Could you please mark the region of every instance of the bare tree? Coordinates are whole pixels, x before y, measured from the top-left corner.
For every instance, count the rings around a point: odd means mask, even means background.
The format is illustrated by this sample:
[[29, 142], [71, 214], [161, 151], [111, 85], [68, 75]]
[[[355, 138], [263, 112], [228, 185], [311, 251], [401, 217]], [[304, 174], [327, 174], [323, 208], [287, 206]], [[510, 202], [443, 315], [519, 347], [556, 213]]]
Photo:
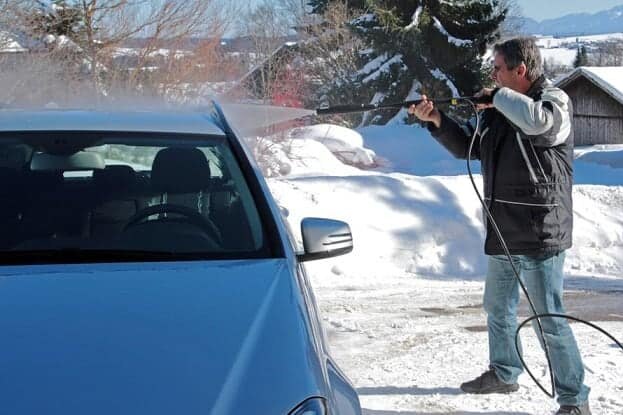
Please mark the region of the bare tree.
[[522, 33], [522, 26], [523, 12], [517, 1], [518, 0], [500, 0], [498, 4], [498, 11], [506, 10], [506, 15], [505, 19], [500, 26], [501, 38], [508, 38], [516, 36]]
[[0, 24], [5, 24], [6, 22], [6, 17], [8, 17], [7, 13], [10, 11], [10, 0], [0, 0]]
[[[221, 38], [233, 16], [226, 2], [215, 0], [67, 0], [63, 4], [76, 12], [72, 16], [77, 20], [71, 23], [78, 28], [66, 36], [69, 40], [61, 42], [67, 50], [67, 43], [71, 43], [76, 54], [81, 56], [80, 72], [88, 73], [93, 88], [99, 96], [106, 95], [111, 85], [127, 89], [146, 88], [145, 82], [153, 78], [145, 75], [156, 60], [158, 65], [158, 72], [165, 72], [170, 69], [183, 67], [178, 62], [193, 53], [193, 37]], [[22, 26], [35, 35], [42, 36], [41, 27], [33, 27], [32, 13], [59, 13], [63, 8], [45, 8], [41, 1], [34, 0], [11, 0], [20, 4]], [[116, 66], [114, 60], [125, 54], [132, 61], [132, 65]], [[159, 82], [172, 78], [159, 77]], [[124, 49], [129, 43], [133, 47]], [[56, 50], [61, 45], [55, 43]]]
[[287, 36], [292, 33], [292, 22], [290, 18], [290, 11], [284, 9], [280, 3], [265, 0], [256, 7], [250, 10], [245, 18], [245, 25], [241, 29], [244, 36], [248, 38], [251, 44], [251, 50], [249, 54], [249, 64], [252, 69], [251, 73], [243, 81], [250, 90], [253, 97], [265, 102], [271, 101], [275, 88], [279, 82], [279, 73], [287, 62], [291, 58], [287, 46], [284, 46]]
[[12, 41], [9, 30], [10, 28], [10, 23], [12, 20], [14, 11], [11, 4], [9, 0], [0, 0], [0, 50], [4, 50], [9, 44]]
[[291, 22], [291, 26], [295, 28], [300, 28], [304, 26], [308, 21], [307, 6], [307, 0], [277, 0], [278, 7], [282, 10], [282, 14]]
[[591, 52], [589, 55], [589, 62], [596, 66], [621, 66], [623, 63], [623, 41], [619, 39], [609, 39], [598, 43], [591, 48]]
[[192, 53], [185, 53], [176, 58], [169, 57], [166, 66], [166, 70], [150, 73], [150, 84], [153, 85], [158, 94], [179, 103], [202, 103], [207, 98], [212, 98], [225, 92], [234, 80], [237, 80], [240, 74], [238, 61], [224, 53], [220, 47], [220, 39], [203, 39], [193, 49]]
[[[306, 27], [305, 40], [303, 44], [306, 61], [306, 72], [309, 78], [310, 92], [308, 105], [315, 106], [326, 100], [333, 101], [338, 97], [327, 96], [335, 85], [347, 80], [357, 72], [360, 67], [361, 57], [365, 49], [365, 45], [360, 37], [353, 33], [349, 24], [358, 14], [349, 7], [347, 0], [330, 2], [323, 15], [309, 15]], [[339, 101], [346, 102], [356, 100], [356, 96], [340, 96]], [[350, 90], [342, 90], [340, 94], [349, 94]]]
[[573, 69], [572, 67], [561, 63], [557, 61], [552, 57], [548, 57], [543, 60], [543, 70], [546, 77], [553, 80], [569, 72]]

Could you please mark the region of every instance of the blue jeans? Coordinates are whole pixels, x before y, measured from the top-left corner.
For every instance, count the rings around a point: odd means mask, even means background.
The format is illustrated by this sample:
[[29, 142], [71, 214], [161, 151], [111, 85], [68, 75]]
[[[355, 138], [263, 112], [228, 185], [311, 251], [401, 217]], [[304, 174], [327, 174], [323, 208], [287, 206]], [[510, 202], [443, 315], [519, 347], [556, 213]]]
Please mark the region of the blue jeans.
[[[515, 383], [523, 369], [515, 348], [514, 337], [517, 326], [516, 312], [520, 296], [520, 288], [507, 257], [498, 255], [489, 257], [484, 297], [484, 308], [488, 315], [488, 325], [490, 365], [504, 383]], [[562, 405], [580, 405], [587, 401], [590, 389], [584, 383], [584, 366], [573, 334], [566, 319], [543, 317], [541, 321], [549, 349], [553, 369], [558, 403]], [[565, 313], [562, 301], [563, 287], [563, 266], [566, 252], [537, 257], [518, 255], [513, 256], [513, 261], [525, 285], [538, 313]], [[539, 334], [535, 320], [532, 325]]]

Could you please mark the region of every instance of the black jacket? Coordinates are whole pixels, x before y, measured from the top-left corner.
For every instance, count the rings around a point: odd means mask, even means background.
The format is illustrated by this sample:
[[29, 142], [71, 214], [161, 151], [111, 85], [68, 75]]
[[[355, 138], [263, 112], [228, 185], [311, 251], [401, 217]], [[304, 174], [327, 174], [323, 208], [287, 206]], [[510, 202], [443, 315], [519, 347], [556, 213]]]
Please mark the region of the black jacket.
[[[511, 253], [517, 255], [539, 255], [559, 252], [571, 247], [573, 222], [572, 193], [573, 132], [572, 127], [572, 105], [568, 96], [562, 91], [549, 85], [543, 77], [534, 82], [525, 96], [508, 88], [499, 89], [493, 98], [494, 108], [485, 110], [481, 117], [481, 123], [471, 158], [480, 160], [484, 184], [484, 197]], [[470, 125], [462, 126], [443, 113], [440, 129], [429, 123], [432, 135], [457, 158], [466, 158], [473, 129]], [[504, 253], [490, 222], [486, 220], [485, 254], [496, 255]]]

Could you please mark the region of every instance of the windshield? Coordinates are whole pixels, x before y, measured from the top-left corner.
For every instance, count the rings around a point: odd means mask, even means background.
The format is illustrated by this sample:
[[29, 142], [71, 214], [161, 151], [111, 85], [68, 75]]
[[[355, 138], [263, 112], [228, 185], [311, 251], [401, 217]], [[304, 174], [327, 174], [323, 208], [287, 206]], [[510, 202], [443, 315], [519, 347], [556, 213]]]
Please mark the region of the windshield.
[[269, 252], [261, 220], [254, 200], [240, 168], [225, 138], [213, 137], [150, 134], [35, 133], [1, 137], [0, 153], [0, 263], [57, 263], [195, 259], [254, 258], [268, 256]]

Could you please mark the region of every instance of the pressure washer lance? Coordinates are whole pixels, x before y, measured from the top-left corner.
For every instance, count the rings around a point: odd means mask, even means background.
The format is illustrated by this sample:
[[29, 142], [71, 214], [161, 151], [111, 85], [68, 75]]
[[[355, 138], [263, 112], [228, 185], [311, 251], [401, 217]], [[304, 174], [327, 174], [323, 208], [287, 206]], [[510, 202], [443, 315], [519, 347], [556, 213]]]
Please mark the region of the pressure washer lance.
[[[536, 309], [520, 276], [512, 260], [512, 256], [497, 224], [482, 196], [475, 182], [471, 168], [471, 153], [477, 138], [480, 126], [480, 119], [476, 105], [480, 103], [491, 103], [491, 96], [484, 96], [458, 97], [438, 100], [430, 99], [428, 100], [438, 104], [448, 104], [452, 105], [469, 104], [474, 112], [476, 125], [470, 141], [466, 160], [469, 177], [474, 190], [509, 261], [514, 274], [527, 300], [533, 315], [519, 324], [515, 333], [515, 347], [522, 365], [531, 378], [542, 391], [551, 398], [555, 398], [555, 378], [551, 361], [549, 349], [540, 318], [563, 318], [587, 325], [600, 332], [614, 342], [623, 351], [623, 344], [607, 331], [600, 327], [586, 320], [563, 314], [539, 314]], [[519, 332], [529, 322], [536, 320], [539, 338], [543, 339], [544, 350], [549, 370], [551, 391], [546, 390], [530, 370], [524, 360], [519, 343]], [[316, 110], [318, 115], [359, 112], [388, 108], [407, 108], [413, 105], [418, 105], [423, 100], [411, 100], [403, 102], [384, 104], [366, 104], [356, 105], [322, 106]]]
[[[381, 109], [391, 109], [408, 108], [412, 105], [417, 105], [423, 101], [420, 99], [418, 100], [409, 100], [401, 102], [390, 103], [360, 104], [353, 104], [330, 106], [327, 104], [322, 105], [318, 108], [316, 110], [317, 115], [325, 115], [362, 112]], [[465, 101], [470, 101], [477, 104], [484, 103], [482, 104], [491, 103], [491, 97], [483, 95], [484, 96], [470, 96], [439, 99], [428, 99], [436, 104], [447, 104], [455, 106]]]

